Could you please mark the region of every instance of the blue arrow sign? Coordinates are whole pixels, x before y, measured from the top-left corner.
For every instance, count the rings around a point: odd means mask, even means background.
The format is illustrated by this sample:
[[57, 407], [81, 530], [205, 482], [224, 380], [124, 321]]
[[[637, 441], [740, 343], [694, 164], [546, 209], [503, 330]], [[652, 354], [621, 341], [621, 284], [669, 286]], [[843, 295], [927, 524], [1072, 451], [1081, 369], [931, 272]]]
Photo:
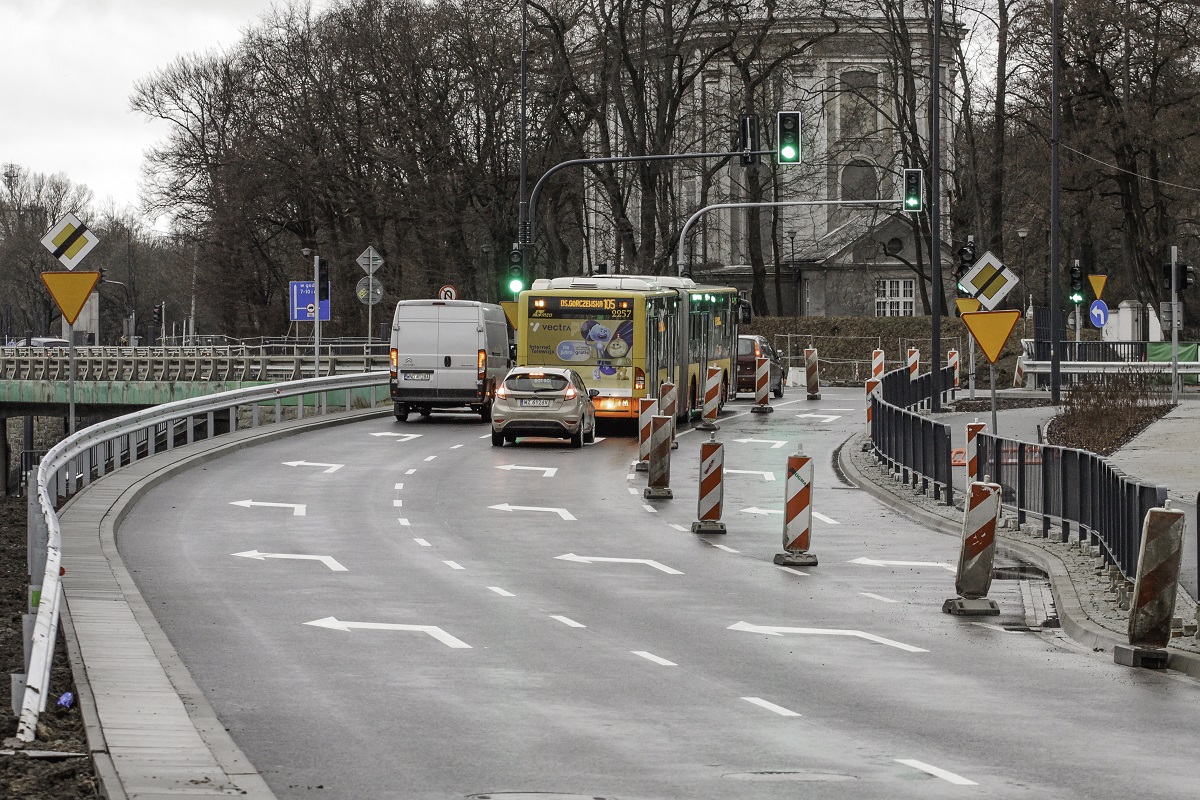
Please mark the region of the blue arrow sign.
[[[289, 285], [289, 321], [313, 321], [315, 308], [315, 281], [291, 281]], [[327, 289], [327, 299], [321, 302], [320, 311], [320, 320], [324, 322], [330, 320], [330, 307]]]
[[1104, 301], [1097, 299], [1092, 302], [1089, 307], [1089, 319], [1094, 327], [1101, 328], [1106, 324], [1109, 318], [1109, 309]]

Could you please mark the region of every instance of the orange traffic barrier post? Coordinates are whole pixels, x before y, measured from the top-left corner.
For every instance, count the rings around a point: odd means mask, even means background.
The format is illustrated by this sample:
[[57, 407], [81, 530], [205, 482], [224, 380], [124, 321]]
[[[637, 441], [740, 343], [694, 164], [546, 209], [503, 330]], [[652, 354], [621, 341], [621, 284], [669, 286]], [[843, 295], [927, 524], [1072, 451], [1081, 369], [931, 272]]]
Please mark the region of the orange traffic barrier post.
[[755, 375], [755, 404], [751, 409], [752, 413], [771, 413], [775, 410], [769, 405], [769, 359], [765, 357], [757, 357]]
[[1128, 645], [1114, 645], [1114, 662], [1121, 665], [1150, 668], [1166, 668], [1168, 657], [1166, 646], [1170, 642], [1182, 556], [1185, 516], [1182, 511], [1171, 509], [1168, 500], [1164, 507], [1150, 509], [1144, 519], [1139, 554], [1137, 572], [1128, 620]]
[[635, 471], [644, 472], [648, 470], [650, 454], [651, 432], [651, 423], [660, 402], [653, 398], [638, 398], [638, 460], [635, 464]]
[[952, 457], [951, 462], [952, 467], [966, 467], [968, 463], [965, 448], [954, 448], [951, 452]]
[[806, 348], [804, 352], [805, 358], [806, 381], [807, 391], [807, 399], [812, 400], [817, 400], [821, 399], [819, 384], [819, 370], [818, 353], [816, 348]]
[[960, 363], [959, 354], [957, 350], [952, 349], [947, 352], [947, 362], [953, 371], [953, 388], [956, 389], [960, 387]]
[[668, 381], [660, 385], [659, 409], [657, 413], [671, 417], [671, 449], [677, 449], [679, 445], [675, 437], [676, 433], [677, 395], [675, 384]]
[[966, 507], [964, 513], [960, 552], [956, 574], [955, 589], [959, 597], [945, 600], [942, 609], [944, 613], [962, 616], [997, 616], [1000, 612], [997, 603], [987, 597], [992, 577], [995, 549], [995, 537], [1001, 509], [1001, 486], [995, 483], [975, 481], [968, 487]]
[[972, 480], [979, 476], [978, 453], [978, 444], [976, 440], [976, 436], [986, 428], [986, 424], [977, 422], [967, 424], [966, 454], [967, 464], [967, 479]]
[[721, 386], [722, 368], [710, 365], [707, 369], [707, 377], [705, 384], [702, 418], [695, 427], [700, 430], [711, 431], [718, 430], [719, 426], [716, 422], [718, 411]]
[[885, 370], [885, 351], [881, 349], [875, 349], [872, 354], [871, 378], [881, 379]]
[[648, 484], [644, 492], [644, 497], [652, 499], [672, 499], [673, 493], [669, 486], [670, 476], [671, 444], [670, 418], [662, 415], [655, 415], [652, 420], [651, 446], [648, 473]]
[[917, 381], [919, 370], [919, 349], [909, 347], [907, 354], [907, 365], [909, 376], [911, 381]]
[[872, 396], [880, 391], [881, 380], [873, 378], [865, 381], [866, 405], [865, 415], [866, 421], [866, 432], [868, 440], [872, 438], [873, 407], [872, 400]]
[[785, 498], [783, 532], [783, 542], [784, 552], [775, 554], [773, 561], [777, 566], [816, 566], [818, 562], [817, 556], [809, 551], [812, 521], [812, 486], [814, 467], [811, 458], [803, 453], [801, 448], [787, 458], [787, 476], [785, 482]]
[[721, 521], [723, 501], [723, 445], [715, 440], [715, 433], [711, 433], [709, 441], [701, 443], [701, 460], [699, 480], [698, 521], [692, 523], [691, 530], [695, 533], [726, 533], [726, 524]]

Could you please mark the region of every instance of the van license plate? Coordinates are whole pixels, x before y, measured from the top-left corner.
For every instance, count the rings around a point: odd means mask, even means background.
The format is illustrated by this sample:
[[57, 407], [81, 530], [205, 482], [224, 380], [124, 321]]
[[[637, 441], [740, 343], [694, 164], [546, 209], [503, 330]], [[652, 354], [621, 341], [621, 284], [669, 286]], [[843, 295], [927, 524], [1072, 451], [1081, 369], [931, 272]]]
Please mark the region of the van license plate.
[[533, 399], [520, 399], [520, 407], [530, 407], [547, 408], [551, 406], [551, 401], [548, 399]]
[[430, 381], [430, 373], [418, 372], [404, 372], [402, 376], [405, 381]]

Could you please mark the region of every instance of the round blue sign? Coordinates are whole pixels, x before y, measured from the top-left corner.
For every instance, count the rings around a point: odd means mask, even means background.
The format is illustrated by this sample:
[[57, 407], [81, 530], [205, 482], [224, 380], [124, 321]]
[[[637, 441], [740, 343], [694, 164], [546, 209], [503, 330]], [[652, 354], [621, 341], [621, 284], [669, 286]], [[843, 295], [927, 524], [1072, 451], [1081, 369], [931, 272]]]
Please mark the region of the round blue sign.
[[1092, 302], [1089, 307], [1089, 320], [1095, 328], [1101, 328], [1107, 323], [1109, 316], [1109, 309], [1104, 301], [1097, 299]]

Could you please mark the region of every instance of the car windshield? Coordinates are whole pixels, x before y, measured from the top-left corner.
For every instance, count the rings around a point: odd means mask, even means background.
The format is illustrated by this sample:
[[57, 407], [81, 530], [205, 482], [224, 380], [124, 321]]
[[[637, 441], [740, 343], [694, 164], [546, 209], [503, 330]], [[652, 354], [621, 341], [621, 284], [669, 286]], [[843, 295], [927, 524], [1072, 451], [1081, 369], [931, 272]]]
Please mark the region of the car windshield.
[[560, 392], [566, 389], [570, 382], [565, 376], [554, 374], [520, 374], [508, 377], [505, 382], [505, 387], [512, 391], [527, 392]]
[[752, 339], [739, 338], [738, 343], [738, 356], [754, 355], [754, 344]]

